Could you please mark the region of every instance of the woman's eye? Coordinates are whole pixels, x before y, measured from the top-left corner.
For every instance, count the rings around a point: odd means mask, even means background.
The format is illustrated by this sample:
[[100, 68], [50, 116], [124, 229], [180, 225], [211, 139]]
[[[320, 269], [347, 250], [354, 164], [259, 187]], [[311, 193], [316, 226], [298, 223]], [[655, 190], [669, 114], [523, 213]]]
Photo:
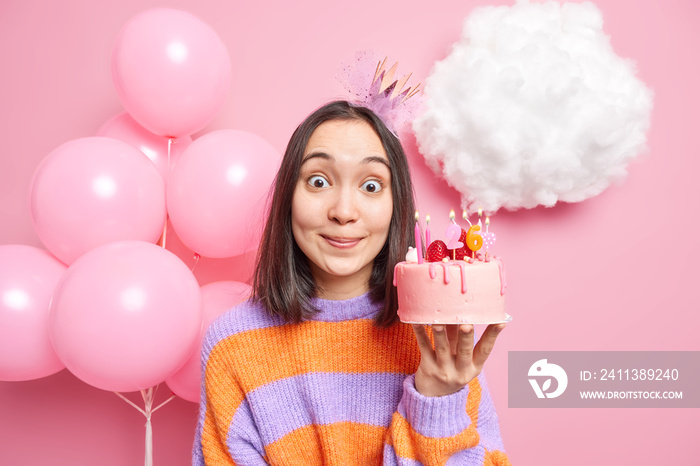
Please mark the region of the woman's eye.
[[382, 186], [380, 182], [376, 180], [369, 180], [362, 184], [362, 189], [367, 192], [372, 193], [377, 193], [382, 190]]
[[329, 186], [329, 184], [327, 180], [321, 176], [316, 175], [318, 176], [312, 176], [308, 181], [309, 185], [315, 188], [324, 188]]

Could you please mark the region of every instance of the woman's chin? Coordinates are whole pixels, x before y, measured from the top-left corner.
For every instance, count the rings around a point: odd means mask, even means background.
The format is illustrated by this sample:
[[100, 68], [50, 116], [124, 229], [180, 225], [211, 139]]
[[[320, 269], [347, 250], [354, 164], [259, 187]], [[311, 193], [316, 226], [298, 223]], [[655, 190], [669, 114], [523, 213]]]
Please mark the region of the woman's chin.
[[317, 270], [318, 274], [314, 273], [314, 276], [319, 280], [329, 283], [329, 284], [338, 281], [349, 281], [361, 283], [368, 283], [372, 268], [371, 264], [362, 266], [363, 265], [342, 263], [338, 264], [326, 264], [324, 267]]

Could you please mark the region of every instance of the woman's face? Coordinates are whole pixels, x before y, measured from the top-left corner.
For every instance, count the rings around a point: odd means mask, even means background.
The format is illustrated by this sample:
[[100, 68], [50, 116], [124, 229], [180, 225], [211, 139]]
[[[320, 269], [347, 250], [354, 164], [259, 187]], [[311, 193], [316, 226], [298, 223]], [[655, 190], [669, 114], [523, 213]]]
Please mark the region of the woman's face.
[[292, 199], [292, 231], [297, 244], [308, 259], [321, 297], [328, 299], [344, 299], [367, 293], [374, 259], [382, 248], [387, 238], [392, 215], [391, 171], [386, 153], [378, 136], [367, 122], [359, 120], [331, 120], [320, 124], [312, 134], [304, 152], [300, 173]]

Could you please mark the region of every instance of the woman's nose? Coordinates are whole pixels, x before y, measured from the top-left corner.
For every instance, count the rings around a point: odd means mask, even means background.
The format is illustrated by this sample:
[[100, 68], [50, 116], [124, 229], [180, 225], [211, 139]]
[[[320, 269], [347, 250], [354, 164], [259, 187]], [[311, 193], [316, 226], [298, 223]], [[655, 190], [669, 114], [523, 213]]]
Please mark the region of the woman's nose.
[[344, 224], [356, 221], [359, 216], [359, 210], [357, 200], [351, 189], [339, 189], [328, 212], [329, 219], [336, 221], [341, 224]]

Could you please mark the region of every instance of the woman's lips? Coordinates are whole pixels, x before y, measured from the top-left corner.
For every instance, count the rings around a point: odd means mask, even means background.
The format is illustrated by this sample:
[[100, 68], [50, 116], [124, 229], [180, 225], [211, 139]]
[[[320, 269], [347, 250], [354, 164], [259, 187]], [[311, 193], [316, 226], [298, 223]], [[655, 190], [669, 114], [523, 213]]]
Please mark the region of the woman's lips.
[[351, 238], [335, 237], [323, 236], [324, 239], [332, 246], [336, 248], [343, 249], [349, 249], [353, 247], [358, 244], [361, 240], [361, 238]]

